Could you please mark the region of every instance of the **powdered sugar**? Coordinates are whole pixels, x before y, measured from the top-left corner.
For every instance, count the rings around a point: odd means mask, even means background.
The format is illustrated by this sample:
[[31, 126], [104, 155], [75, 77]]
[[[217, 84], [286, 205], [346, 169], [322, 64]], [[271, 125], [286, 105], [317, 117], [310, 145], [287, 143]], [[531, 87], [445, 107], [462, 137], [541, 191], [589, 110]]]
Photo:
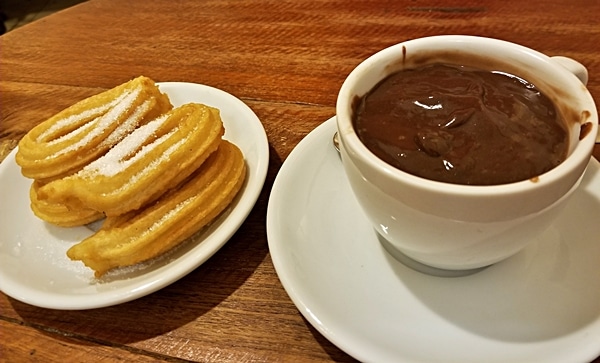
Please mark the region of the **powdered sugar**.
[[167, 221], [175, 216], [194, 200], [197, 196], [193, 196], [179, 203], [172, 209], [166, 213], [159, 219], [153, 223], [150, 227], [143, 231], [137, 238], [140, 239], [154, 231]]
[[[79, 114], [73, 115], [58, 121], [45, 131], [36, 138], [36, 142], [41, 143], [45, 141], [49, 137], [55, 133], [82, 120], [87, 119], [95, 119], [105, 113], [114, 104], [106, 104], [96, 108], [87, 110]], [[66, 138], [70, 137], [67, 133]], [[52, 141], [56, 142], [59, 138]]]
[[[58, 121], [37, 137], [36, 142], [41, 143], [56, 133], [77, 123], [82, 120], [89, 119], [94, 120], [104, 114], [112, 107], [121, 101], [128, 93], [128, 91], [110, 102], [92, 109], [88, 109], [81, 113], [67, 117]], [[63, 138], [69, 138], [73, 136], [73, 132], [50, 141], [54, 143]]]
[[[63, 154], [77, 150], [86, 145], [93, 139], [102, 133], [119, 117], [129, 109], [141, 91], [140, 89], [135, 89], [134, 91], [126, 93], [122, 99], [111, 109], [107, 112], [86, 125], [86, 126], [92, 124], [93, 126], [85, 136], [75, 143], [59, 150], [57, 153], [48, 156], [47, 158], [51, 158], [59, 156]], [[74, 134], [79, 134], [78, 130], [50, 142], [50, 144], [62, 141], [66, 139], [74, 137]], [[86, 130], [89, 127], [85, 127]]]
[[162, 136], [150, 144], [144, 146], [135, 155], [130, 156], [150, 138], [170, 115], [166, 114], [138, 128], [124, 138], [102, 157], [89, 164], [79, 172], [80, 176], [87, 177], [92, 177], [96, 175], [113, 176], [123, 171], [131, 164], [142, 157], [168, 138], [171, 134], [177, 130], [177, 127], [169, 133]]
[[125, 121], [116, 128], [100, 145], [100, 147], [112, 146], [137, 127], [138, 124], [143, 115], [150, 109], [151, 105], [151, 101], [147, 100], [141, 106], [137, 107], [133, 114]]
[[[179, 149], [182, 144], [187, 140], [185, 139], [181, 139], [171, 146], [159, 157], [155, 159], [139, 172], [131, 176], [127, 183], [112, 191], [110, 194], [117, 194], [128, 188], [129, 188], [144, 176], [148, 174], [152, 171], [157, 169], [161, 164], [169, 159], [171, 155], [175, 150]], [[172, 134], [175, 132], [173, 130], [172, 132], [158, 139], [153, 143], [144, 147], [140, 152], [135, 155], [136, 160], [142, 157], [161, 143]], [[131, 159], [127, 161], [128, 163]]]
[[[74, 130], [60, 137], [45, 143], [49, 146], [51, 146], [67, 140], [73, 139], [74, 138], [81, 134], [87, 133], [97, 125], [95, 121], [99, 118], [95, 118], [93, 121], [88, 122]], [[56, 154], [48, 156], [53, 158]], [[61, 154], [59, 151], [58, 155]]]

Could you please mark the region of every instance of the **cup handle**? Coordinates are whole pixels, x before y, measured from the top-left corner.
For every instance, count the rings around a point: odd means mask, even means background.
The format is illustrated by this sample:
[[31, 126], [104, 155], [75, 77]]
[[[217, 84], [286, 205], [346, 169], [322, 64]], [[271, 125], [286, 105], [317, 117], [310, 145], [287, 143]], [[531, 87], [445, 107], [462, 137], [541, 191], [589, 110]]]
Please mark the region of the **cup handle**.
[[553, 59], [552, 60], [568, 70], [572, 73], [585, 85], [587, 85], [588, 79], [588, 72], [586, 68], [580, 63], [571, 58], [566, 57], [562, 56], [553, 56], [549, 58]]
[[[562, 56], [552, 56], [551, 59], [558, 64], [565, 68], [572, 73], [582, 82], [584, 86], [587, 85], [588, 77], [588, 72], [586, 68], [580, 63], [571, 58], [566, 57]], [[595, 140], [597, 144], [600, 144], [600, 131]]]

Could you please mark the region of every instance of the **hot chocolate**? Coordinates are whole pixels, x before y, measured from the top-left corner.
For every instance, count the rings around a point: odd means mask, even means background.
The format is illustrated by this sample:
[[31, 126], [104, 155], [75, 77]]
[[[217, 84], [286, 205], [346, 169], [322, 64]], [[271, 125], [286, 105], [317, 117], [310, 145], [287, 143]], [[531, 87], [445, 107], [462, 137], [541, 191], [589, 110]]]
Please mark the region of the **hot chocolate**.
[[434, 64], [415, 69], [399, 71], [384, 79], [355, 104], [353, 123], [358, 136], [371, 151], [384, 161], [404, 171], [428, 179], [457, 184], [480, 185], [492, 185], [509, 183], [528, 179], [535, 180], [537, 176], [555, 167], [566, 158], [568, 146], [568, 134], [564, 122], [551, 101], [532, 84], [514, 75], [445, 64]]

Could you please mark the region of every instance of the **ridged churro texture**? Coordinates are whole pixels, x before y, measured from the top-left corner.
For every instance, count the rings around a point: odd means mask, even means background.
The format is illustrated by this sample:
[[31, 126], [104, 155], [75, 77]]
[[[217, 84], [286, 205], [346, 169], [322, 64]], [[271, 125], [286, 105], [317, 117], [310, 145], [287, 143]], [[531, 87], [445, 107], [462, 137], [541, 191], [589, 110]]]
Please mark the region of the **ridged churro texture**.
[[105, 155], [86, 166], [76, 174], [50, 182], [39, 189], [37, 198], [53, 203], [60, 203], [74, 207], [85, 206], [102, 212], [109, 216], [116, 216], [139, 208], [157, 198], [172, 186], [176, 185], [197, 169], [218, 146], [224, 133], [223, 125], [217, 109], [204, 105], [191, 103], [179, 107], [139, 127], [117, 144]]
[[146, 77], [139, 77], [131, 81], [112, 89], [78, 102], [38, 125], [28, 132], [19, 143], [16, 160], [24, 176], [46, 182], [72, 174], [102, 155], [137, 127], [169, 111], [172, 107], [168, 97], [161, 93], [153, 81]]
[[30, 193], [31, 208], [35, 215], [39, 218], [50, 223], [63, 227], [70, 227], [79, 226], [99, 220], [104, 217], [104, 214], [95, 210], [84, 207], [80, 207], [76, 208], [67, 206], [59, 203], [51, 203], [44, 201], [40, 201], [37, 196], [38, 190], [41, 184], [39, 181], [34, 181], [31, 186]]
[[208, 224], [229, 206], [245, 180], [246, 166], [243, 154], [238, 147], [222, 138], [225, 132], [219, 109], [192, 102], [173, 109], [169, 100], [148, 77], [139, 77], [129, 82], [79, 102], [47, 120], [30, 131], [20, 142], [16, 158], [24, 176], [34, 179], [30, 191], [31, 210], [42, 220], [64, 227], [83, 225], [107, 217], [101, 229], [85, 240], [71, 247], [66, 255], [74, 260], [80, 260], [95, 271], [97, 278], [113, 268], [132, 265], [155, 258], [178, 245]]
[[223, 140], [217, 151], [212, 154], [206, 162], [178, 187], [170, 190], [154, 203], [138, 211], [115, 217], [108, 217], [100, 231], [69, 249], [67, 254], [71, 259], [83, 261], [85, 265], [95, 270], [95, 275], [99, 277], [112, 268], [128, 266], [152, 259], [175, 247], [211, 222], [226, 209], [239, 191], [245, 179], [246, 167], [242, 153], [235, 145]]

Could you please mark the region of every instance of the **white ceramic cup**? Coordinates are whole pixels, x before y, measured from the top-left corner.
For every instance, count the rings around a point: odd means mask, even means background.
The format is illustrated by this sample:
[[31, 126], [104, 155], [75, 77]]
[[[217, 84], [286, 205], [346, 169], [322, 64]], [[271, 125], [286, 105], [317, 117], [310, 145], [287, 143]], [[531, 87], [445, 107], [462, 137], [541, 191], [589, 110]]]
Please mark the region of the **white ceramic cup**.
[[[548, 56], [516, 44], [494, 39], [470, 36], [446, 35], [410, 40], [387, 48], [366, 59], [351, 72], [341, 87], [336, 104], [336, 112], [342, 162], [354, 194], [375, 229], [393, 249], [425, 265], [448, 270], [468, 270], [490, 265], [515, 254], [546, 229], [559, 214], [580, 181], [590, 159], [598, 129], [598, 117], [594, 101], [584, 85], [587, 80], [587, 73], [584, 67], [569, 58]], [[532, 83], [554, 102], [568, 124], [570, 141], [568, 155], [564, 162], [535, 179], [493, 186], [474, 186], [453, 184], [429, 180], [401, 171], [378, 158], [360, 141], [353, 127], [353, 104], [392, 72], [437, 62], [455, 64], [490, 70], [500, 70], [523, 78]]]

